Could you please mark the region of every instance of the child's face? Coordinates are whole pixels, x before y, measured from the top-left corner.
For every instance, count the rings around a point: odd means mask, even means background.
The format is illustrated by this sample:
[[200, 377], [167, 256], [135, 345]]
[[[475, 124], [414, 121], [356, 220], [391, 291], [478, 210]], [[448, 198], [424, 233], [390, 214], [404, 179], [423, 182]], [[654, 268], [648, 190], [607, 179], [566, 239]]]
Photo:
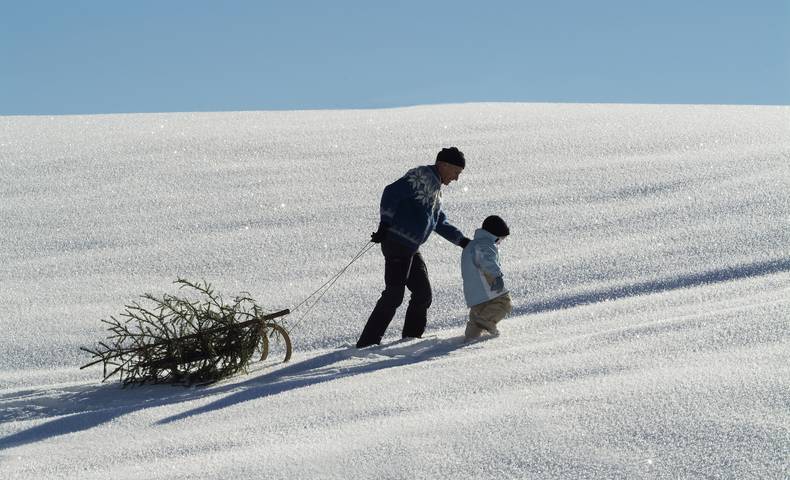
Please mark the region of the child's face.
[[506, 237], [498, 237], [496, 241], [495, 240], [495, 244], [499, 245], [500, 244], [506, 239], [508, 238]]

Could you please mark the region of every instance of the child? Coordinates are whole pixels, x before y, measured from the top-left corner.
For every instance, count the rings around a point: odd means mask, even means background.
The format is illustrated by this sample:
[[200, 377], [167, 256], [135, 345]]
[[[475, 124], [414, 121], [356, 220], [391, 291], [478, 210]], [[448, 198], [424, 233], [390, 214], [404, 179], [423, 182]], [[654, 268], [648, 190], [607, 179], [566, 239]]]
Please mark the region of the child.
[[497, 245], [510, 234], [507, 224], [497, 215], [486, 217], [481, 228], [476, 230], [474, 238], [464, 249], [462, 255], [462, 273], [465, 298], [470, 310], [465, 335], [467, 341], [479, 337], [484, 330], [495, 336], [499, 334], [496, 324], [512, 311], [511, 299], [505, 287], [499, 261], [499, 254]]

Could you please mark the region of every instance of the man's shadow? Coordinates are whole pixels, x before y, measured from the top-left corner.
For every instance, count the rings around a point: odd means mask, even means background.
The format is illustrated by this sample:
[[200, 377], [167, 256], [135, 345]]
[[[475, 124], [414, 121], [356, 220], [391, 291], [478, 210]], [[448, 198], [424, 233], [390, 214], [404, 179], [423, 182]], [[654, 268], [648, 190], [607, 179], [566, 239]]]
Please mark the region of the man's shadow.
[[127, 414], [153, 407], [169, 406], [203, 398], [220, 397], [211, 403], [160, 420], [157, 424], [167, 424], [197, 415], [221, 409], [251, 400], [263, 398], [334, 380], [430, 360], [471, 344], [463, 342], [463, 337], [445, 338], [430, 338], [401, 342], [359, 350], [351, 346], [331, 351], [250, 379], [240, 383], [229, 383], [197, 388], [182, 388], [165, 385], [148, 385], [123, 389], [117, 384], [93, 386], [78, 386], [55, 389], [32, 389], [0, 396], [0, 423], [15, 421], [52, 418], [51, 420], [0, 439], [0, 450], [28, 444], [68, 434], [87, 430]]
[[[278, 370], [269, 374], [234, 385], [234, 393], [203, 406], [160, 420], [158, 424], [167, 424], [196, 415], [224, 408], [251, 400], [258, 399], [330, 381], [431, 360], [490, 337], [484, 337], [474, 342], [464, 342], [463, 336], [444, 339], [434, 338], [398, 342], [388, 345], [360, 350], [353, 348], [333, 351]], [[343, 361], [350, 364], [344, 366]]]

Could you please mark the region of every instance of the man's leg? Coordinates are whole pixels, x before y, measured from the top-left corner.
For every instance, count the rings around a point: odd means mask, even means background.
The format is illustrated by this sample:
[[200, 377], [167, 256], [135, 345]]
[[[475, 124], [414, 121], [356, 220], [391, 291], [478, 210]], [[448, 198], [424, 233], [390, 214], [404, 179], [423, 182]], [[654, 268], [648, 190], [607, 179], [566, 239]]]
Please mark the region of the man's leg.
[[432, 292], [426, 265], [423, 260], [421, 255], [418, 251], [414, 256], [406, 285], [411, 293], [409, 303], [407, 308], [402, 336], [405, 337], [415, 337], [419, 338], [423, 335], [427, 321], [427, 311], [432, 302]]
[[382, 244], [382, 249], [385, 259], [385, 287], [365, 326], [356, 346], [360, 348], [380, 343], [397, 309], [402, 303], [412, 261], [412, 254], [401, 247], [386, 240]]

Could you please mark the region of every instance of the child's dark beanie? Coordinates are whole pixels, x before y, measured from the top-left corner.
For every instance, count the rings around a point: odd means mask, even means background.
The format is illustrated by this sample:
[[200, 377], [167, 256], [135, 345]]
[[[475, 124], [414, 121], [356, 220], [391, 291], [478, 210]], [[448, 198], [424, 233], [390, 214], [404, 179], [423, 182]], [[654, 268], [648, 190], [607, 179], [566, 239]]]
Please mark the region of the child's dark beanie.
[[486, 218], [483, 223], [482, 228], [492, 234], [498, 237], [504, 237], [509, 236], [510, 232], [509, 228], [505, 222], [500, 216], [493, 215]]

